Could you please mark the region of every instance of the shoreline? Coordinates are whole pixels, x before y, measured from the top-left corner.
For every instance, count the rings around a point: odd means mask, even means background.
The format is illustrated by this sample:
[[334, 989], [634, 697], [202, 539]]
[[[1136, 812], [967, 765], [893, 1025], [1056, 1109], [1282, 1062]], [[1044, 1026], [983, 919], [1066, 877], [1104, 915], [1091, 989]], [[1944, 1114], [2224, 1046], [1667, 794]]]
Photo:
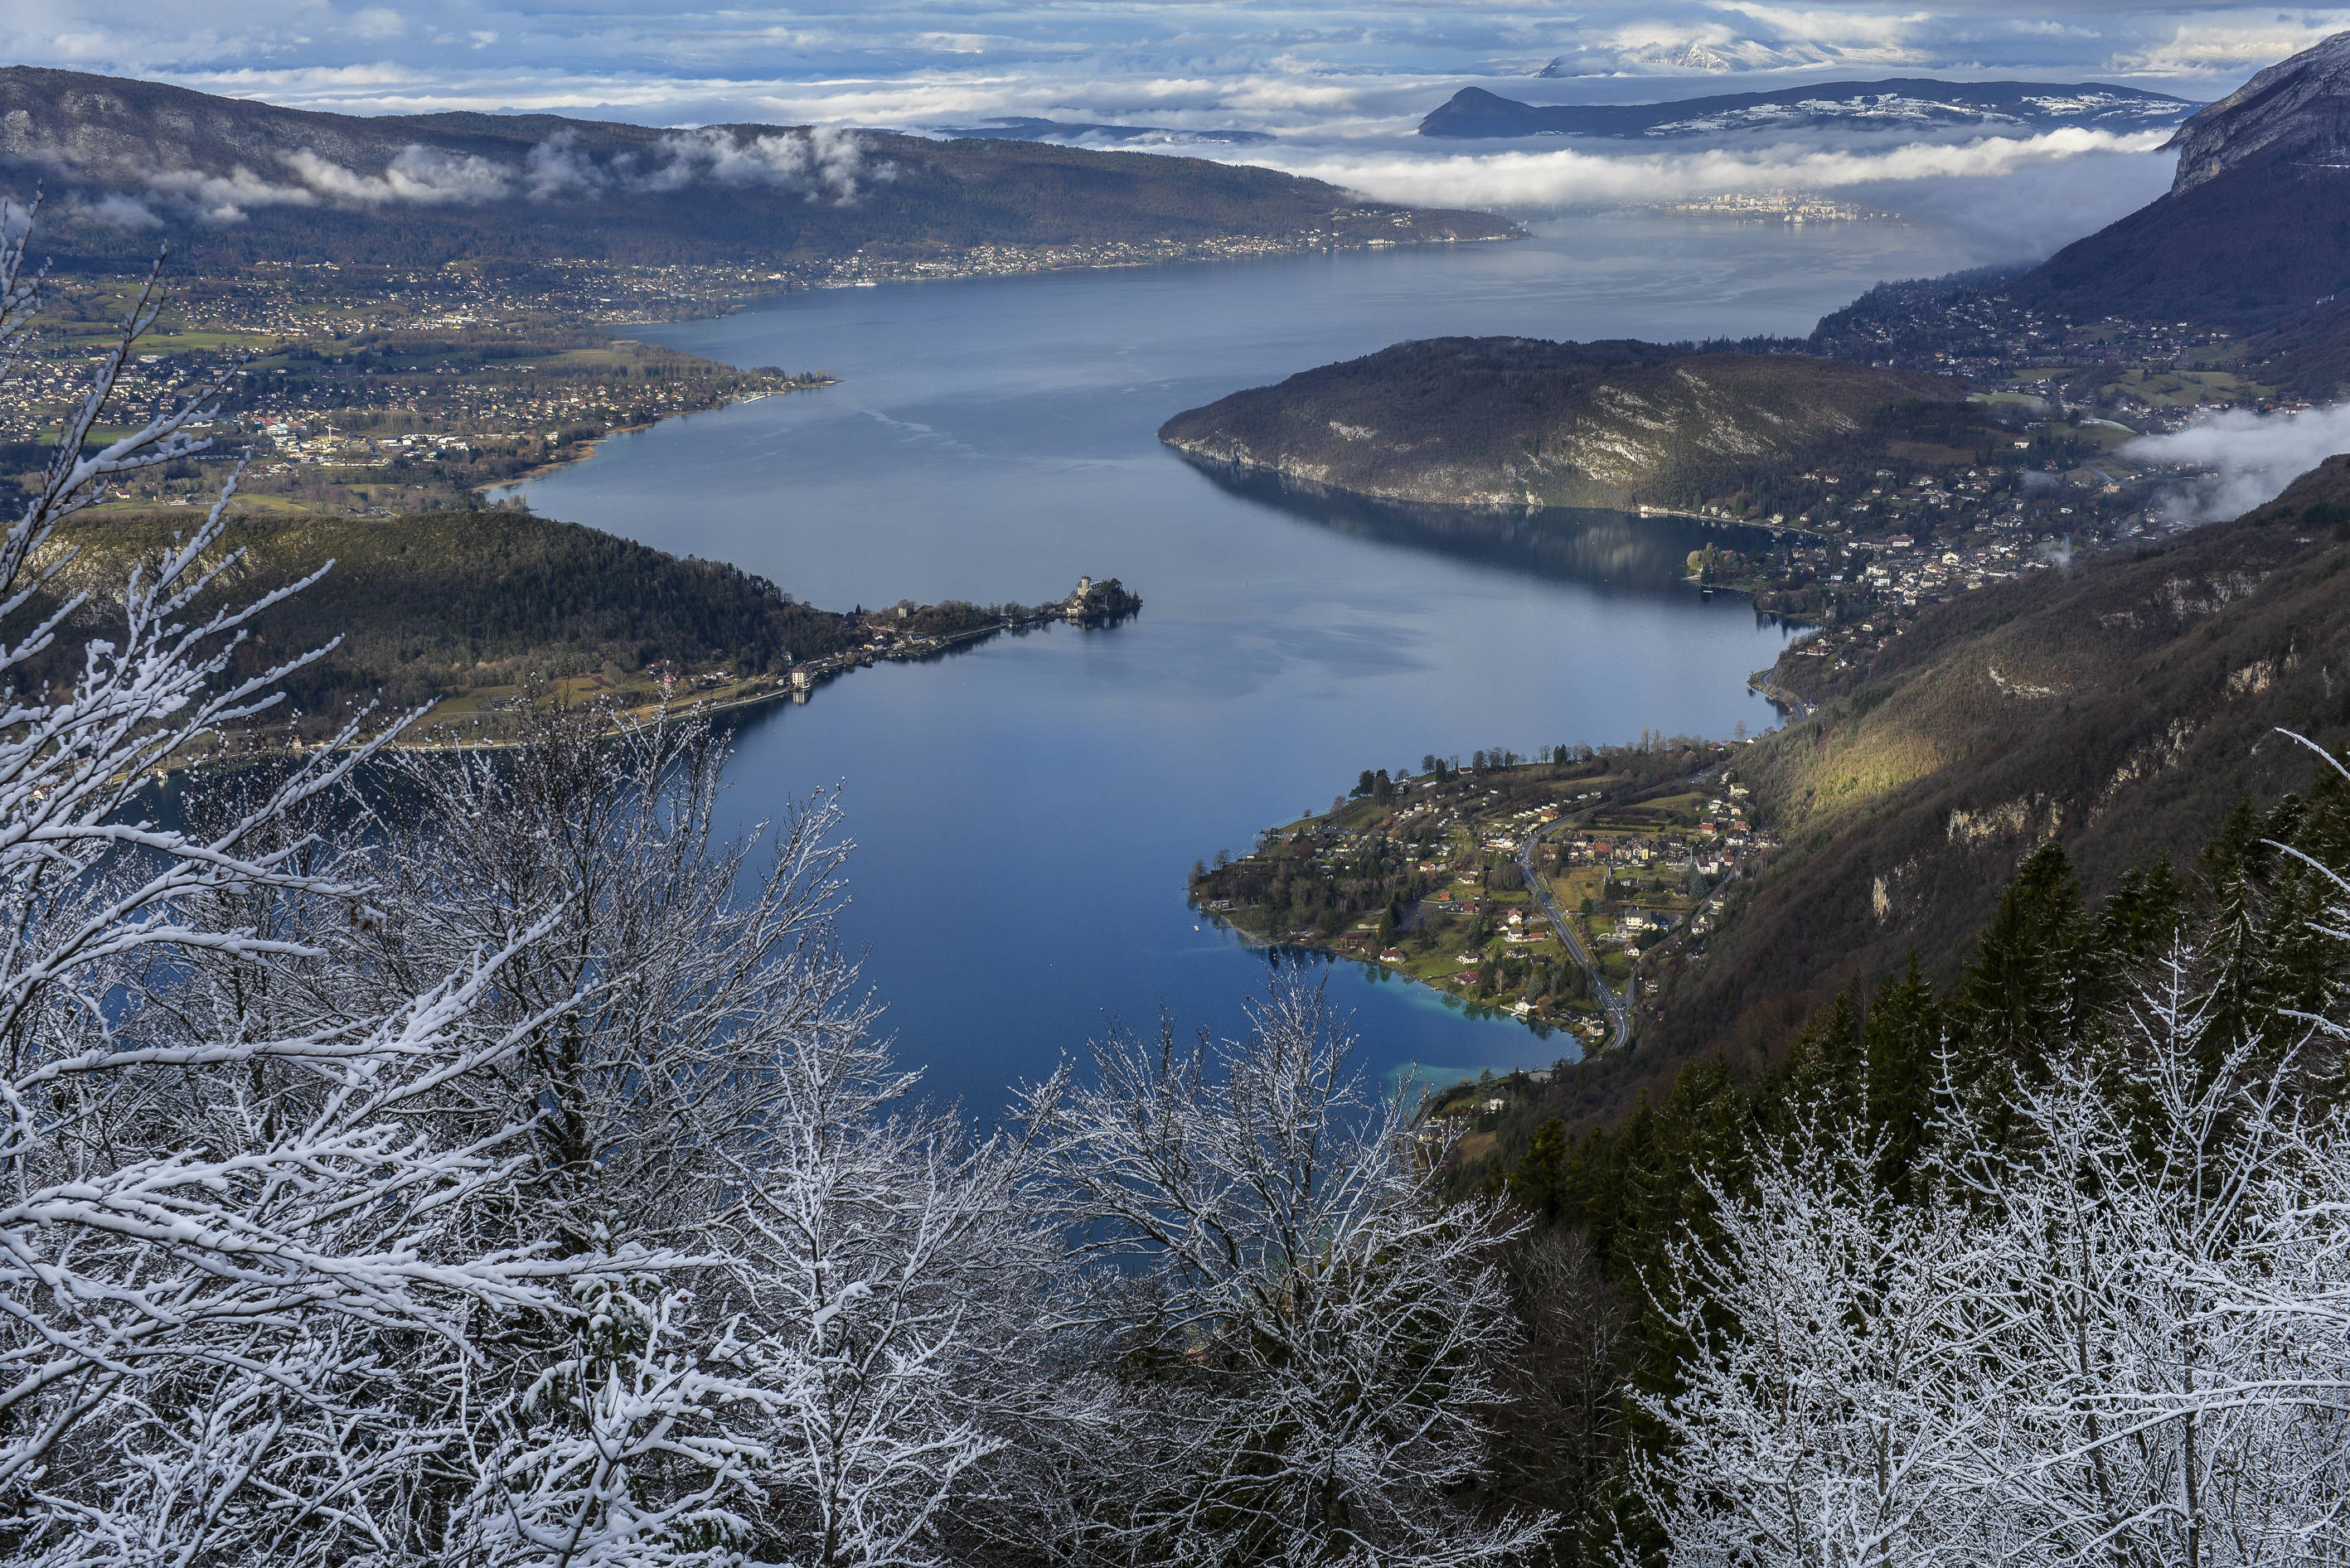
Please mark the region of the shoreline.
[[[921, 643], [874, 651], [863, 649], [797, 664], [785, 674], [752, 677], [725, 692], [625, 704], [615, 708], [608, 732], [624, 724], [646, 722], [664, 713], [680, 718], [707, 719], [788, 701], [802, 706], [819, 691], [853, 673], [880, 663], [918, 663], [966, 651], [1005, 633], [1021, 634], [1065, 624], [1087, 630], [1112, 628], [1139, 614], [1141, 601], [1137, 597], [1128, 608], [1083, 614], [1068, 613], [1064, 606], [1038, 607], [1052, 611], [1018, 619], [1009, 618], [942, 635]], [[428, 733], [390, 742], [390, 750], [421, 753], [470, 753], [510, 750], [520, 742], [508, 736], [490, 735], [469, 739]], [[233, 759], [193, 763], [163, 775], [243, 767], [275, 760], [300, 759], [352, 749], [299, 742], [242, 753]], [[429, 732], [433, 708], [423, 710], [411, 728]], [[555, 682], [558, 702], [567, 699], [560, 679]]]
[[1733, 742], [1700, 742], [1693, 753], [1560, 748], [1529, 760], [1503, 753], [1407, 777], [1366, 774], [1355, 794], [1333, 808], [1262, 831], [1252, 851], [1192, 871], [1186, 900], [1196, 912], [1252, 948], [1315, 952], [1329, 961], [1349, 961], [1409, 982], [1477, 1016], [1515, 1019], [1544, 1039], [1555, 1030], [1574, 1033], [1585, 1058], [1627, 1048], [1648, 950], [1710, 930], [1720, 916], [1728, 883], [1776, 849], [1775, 840], [1748, 829], [1742, 786], [1731, 787]]
[[614, 436], [648, 431], [665, 422], [716, 411], [798, 391], [819, 390], [841, 384], [839, 377], [739, 396], [728, 397], [702, 407], [663, 413], [648, 421], [609, 427], [598, 436], [575, 443], [577, 450], [560, 458], [536, 466], [514, 477], [463, 487], [464, 493], [486, 497], [491, 491], [515, 489], [536, 480], [555, 475], [573, 465], [594, 459], [602, 441]]

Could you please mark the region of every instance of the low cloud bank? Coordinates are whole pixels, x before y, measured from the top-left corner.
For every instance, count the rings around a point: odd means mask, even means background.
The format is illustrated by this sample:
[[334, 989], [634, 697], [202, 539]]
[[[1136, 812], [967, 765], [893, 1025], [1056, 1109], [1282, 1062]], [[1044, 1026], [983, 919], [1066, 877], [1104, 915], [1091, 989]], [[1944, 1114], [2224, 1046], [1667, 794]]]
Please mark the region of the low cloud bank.
[[770, 189], [842, 205], [854, 202], [866, 185], [895, 179], [894, 165], [868, 162], [863, 143], [852, 131], [817, 128], [745, 137], [723, 129], [683, 131], [663, 136], [647, 154], [623, 153], [599, 160], [579, 150], [575, 133], [564, 131], [533, 147], [518, 166], [411, 144], [392, 157], [379, 174], [354, 170], [305, 147], [283, 158], [285, 175], [273, 179], [239, 163], [225, 175], [182, 170], [147, 172], [140, 192], [109, 192], [78, 203], [92, 216], [130, 228], [161, 223], [160, 209], [213, 223], [241, 223], [255, 210], [275, 207], [335, 207], [356, 210], [481, 204], [505, 200], [587, 200], [609, 192], [632, 194], [676, 192], [698, 185]]
[[2213, 472], [2175, 486], [2165, 497], [2166, 510], [2176, 518], [2202, 522], [2233, 517], [2276, 497], [2293, 480], [2333, 455], [2350, 451], [2350, 402], [2325, 408], [2268, 415], [2231, 409], [2206, 416], [2181, 431], [2137, 438], [2122, 447], [2123, 455], [2147, 462], [2197, 464]]
[[2168, 139], [2168, 130], [2123, 133], [2083, 128], [2065, 128], [2026, 137], [1991, 137], [1962, 142], [1914, 142], [1871, 151], [1785, 143], [1753, 149], [1708, 148], [1681, 152], [1616, 155], [1574, 148], [1430, 157], [1340, 155], [1295, 161], [1269, 158], [1291, 172], [1327, 180], [1382, 200], [1429, 205], [1543, 209], [1682, 200], [1718, 194], [1836, 191], [1869, 185], [1965, 178], [2000, 177], [2092, 155], [2149, 153]]

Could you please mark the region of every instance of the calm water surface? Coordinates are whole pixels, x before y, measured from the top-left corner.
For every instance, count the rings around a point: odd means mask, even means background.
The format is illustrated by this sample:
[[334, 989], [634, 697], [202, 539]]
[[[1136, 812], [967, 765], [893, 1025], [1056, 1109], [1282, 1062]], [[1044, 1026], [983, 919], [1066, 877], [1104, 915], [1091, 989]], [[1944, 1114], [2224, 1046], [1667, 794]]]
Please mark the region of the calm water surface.
[[[1247, 846], [1259, 827], [1325, 806], [1365, 767], [1416, 767], [1423, 753], [1631, 740], [1644, 728], [1720, 736], [1774, 717], [1743, 685], [1788, 635], [1734, 597], [1703, 599], [1679, 583], [1676, 565], [1702, 530], [1597, 513], [1470, 524], [1321, 504], [1201, 474], [1156, 443], [1156, 426], [1180, 409], [1410, 337], [1503, 334], [1578, 338], [1798, 333], [1879, 278], [1931, 275], [1960, 264], [1933, 230], [1897, 225], [1792, 226], [1621, 217], [1563, 222], [1515, 245], [812, 292], [722, 319], [647, 330], [645, 336], [731, 363], [833, 370], [843, 384], [672, 421], [606, 442], [594, 459], [527, 486], [536, 510], [747, 568], [827, 607], [956, 597], [1030, 602], [1064, 596], [1079, 574], [1121, 577], [1147, 599], [1139, 618], [1107, 631], [1057, 628], [925, 664], [880, 666], [740, 723], [733, 805], [747, 822], [789, 797], [839, 784], [858, 846], [847, 935], [861, 945], [904, 1056], [927, 1067], [931, 1088], [987, 1108], [1117, 1017], [1147, 1027], [1162, 1010], [1230, 1032], [1266, 961], [1196, 919], [1182, 892], [1192, 860]], [[1546, 1064], [1572, 1047], [1346, 964], [1331, 974], [1375, 1067]]]

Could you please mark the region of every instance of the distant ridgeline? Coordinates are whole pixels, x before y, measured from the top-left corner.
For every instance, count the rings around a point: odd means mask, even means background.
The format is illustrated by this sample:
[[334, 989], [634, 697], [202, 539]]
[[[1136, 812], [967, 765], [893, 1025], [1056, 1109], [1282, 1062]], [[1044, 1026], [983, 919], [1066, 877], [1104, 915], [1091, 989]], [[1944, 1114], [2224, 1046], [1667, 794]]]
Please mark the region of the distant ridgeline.
[[1190, 144], [1252, 145], [1274, 141], [1272, 134], [1228, 128], [1206, 130], [1091, 122], [1075, 122], [1032, 117], [999, 117], [974, 127], [940, 127], [934, 133], [949, 137], [1025, 140], [1045, 140], [1118, 147], [1159, 147]]
[[1627, 139], [1696, 137], [1745, 132], [1835, 129], [1868, 131], [2020, 130], [2036, 133], [2069, 126], [2133, 131], [2177, 124], [2196, 108], [2189, 100], [2130, 88], [2095, 83], [1952, 82], [1924, 78], [1893, 78], [1885, 80], [1825, 82], [1788, 88], [1643, 104], [1542, 106], [1509, 99], [1480, 88], [1464, 88], [1422, 120], [1418, 133], [1433, 137], [1494, 138], [1557, 135]]
[[1419, 210], [1363, 201], [1335, 186], [1261, 168], [988, 138], [943, 140], [889, 133], [752, 125], [680, 130], [548, 116], [460, 113], [369, 118], [297, 110], [140, 81], [14, 66], [0, 69], [0, 192], [23, 199], [46, 182], [45, 239], [63, 260], [119, 263], [151, 256], [158, 237], [168, 237], [200, 266], [276, 263], [420, 266], [487, 258], [660, 265], [941, 256], [983, 245], [1186, 244], [1253, 237], [1303, 245], [1512, 237], [1520, 226], [1482, 213]]
[[2008, 441], [1958, 380], [1788, 354], [1722, 353], [1624, 340], [1583, 344], [1531, 339], [1457, 337], [1402, 343], [1358, 359], [1305, 371], [1274, 387], [1247, 389], [1169, 420], [1159, 438], [1197, 463], [1283, 475], [1286, 482], [1403, 504], [1494, 508], [1682, 506], [1799, 466], [1876, 459], [1896, 447], [1919, 448], [1936, 461], [1964, 461]]

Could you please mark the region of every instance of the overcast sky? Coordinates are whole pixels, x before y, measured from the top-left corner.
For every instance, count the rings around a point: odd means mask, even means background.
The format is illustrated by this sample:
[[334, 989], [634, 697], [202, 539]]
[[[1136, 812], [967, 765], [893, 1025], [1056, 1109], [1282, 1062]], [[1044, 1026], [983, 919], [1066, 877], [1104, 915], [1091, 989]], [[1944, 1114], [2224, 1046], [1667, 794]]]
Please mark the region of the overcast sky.
[[1637, 101], [1897, 73], [2126, 83], [2206, 100], [2350, 23], [2350, 11], [2080, 3], [2065, 8], [1996, 0], [1934, 11], [1711, 0], [1514, 8], [1482, 0], [1274, 0], [1222, 5], [1149, 0], [808, 0], [789, 5], [746, 0], [660, 7], [650, 0], [0, 0], [0, 53], [12, 61], [154, 78], [289, 105], [364, 113], [532, 109], [681, 126], [749, 121], [926, 129], [1007, 115], [1273, 132], [1273, 144], [1183, 150], [1317, 175], [1382, 199], [1526, 212], [1739, 192], [1804, 191], [1949, 224], [1983, 262], [2030, 259], [2129, 211], [2168, 188], [2175, 156], [2157, 151], [2166, 133], [2069, 130], [1917, 143], [1899, 137], [1756, 138], [1724, 146], [1437, 141], [1410, 134], [1419, 119], [1464, 84], [1537, 101]]
[[[1461, 85], [1476, 80], [1555, 101], [1644, 99], [1835, 76], [1918, 73], [2121, 81], [2210, 98], [2255, 69], [2350, 25], [2350, 10], [1986, 3], [1938, 10], [1759, 4], [1750, 0], [1512, 7], [1482, 0], [1211, 5], [1090, 0], [831, 0], [660, 5], [643, 0], [8, 0], [0, 6], [0, 52], [12, 61], [161, 78], [290, 104], [358, 111], [545, 109], [663, 123], [827, 120], [908, 126], [1011, 114], [1270, 130], [1319, 140], [1390, 136]], [[1565, 76], [1535, 83], [1523, 78], [1555, 59]]]

